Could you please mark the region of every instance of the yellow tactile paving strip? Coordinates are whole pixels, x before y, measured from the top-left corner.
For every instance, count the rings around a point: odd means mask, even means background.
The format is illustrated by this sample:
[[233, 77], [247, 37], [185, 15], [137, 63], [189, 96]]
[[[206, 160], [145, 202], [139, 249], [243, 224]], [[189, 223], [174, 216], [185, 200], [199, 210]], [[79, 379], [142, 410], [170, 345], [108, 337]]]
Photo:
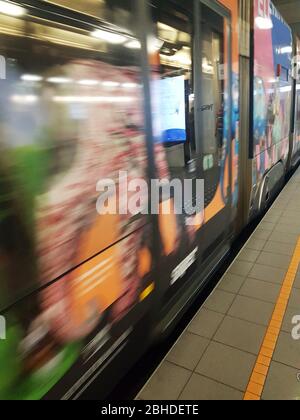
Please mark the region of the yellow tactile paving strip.
[[300, 262], [300, 237], [296, 247], [288, 270], [283, 283], [277, 302], [262, 345], [246, 391], [245, 393], [244, 400], [261, 400], [269, 369], [275, 350], [286, 311]]

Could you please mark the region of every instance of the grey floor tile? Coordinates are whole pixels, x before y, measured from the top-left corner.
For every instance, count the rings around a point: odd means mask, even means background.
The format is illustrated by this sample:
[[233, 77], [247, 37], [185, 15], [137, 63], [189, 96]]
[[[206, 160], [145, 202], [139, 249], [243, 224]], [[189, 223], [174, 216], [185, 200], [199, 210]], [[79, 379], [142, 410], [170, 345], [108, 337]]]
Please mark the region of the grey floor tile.
[[245, 296], [264, 301], [271, 303], [276, 303], [281, 289], [280, 285], [269, 283], [259, 280], [248, 278], [243, 285], [239, 292], [240, 295]]
[[289, 209], [295, 211], [298, 209], [299, 209], [300, 205], [300, 203], [298, 202], [290, 202], [289, 205]]
[[298, 235], [296, 234], [287, 234], [289, 233], [283, 234], [279, 232], [273, 232], [269, 238], [269, 240], [282, 243], [285, 244], [289, 244], [296, 245], [298, 239]]
[[191, 372], [187, 370], [166, 361], [165, 360], [152, 377], [138, 396], [139, 399], [144, 400], [177, 400], [191, 376]]
[[209, 344], [209, 340], [188, 332], [185, 332], [174, 346], [167, 356], [166, 360], [189, 370], [193, 371], [196, 367]]
[[285, 209], [282, 216], [285, 217], [292, 219], [299, 220], [300, 216], [300, 209], [298, 209], [298, 211], [286, 209], [286, 211]]
[[234, 317], [247, 321], [262, 325], [268, 326], [272, 315], [274, 311], [274, 304], [258, 300], [243, 296], [237, 296], [230, 309], [228, 312], [228, 315]]
[[188, 330], [190, 332], [199, 335], [205, 338], [211, 339], [214, 335], [224, 318], [224, 315], [202, 308], [189, 325]]
[[288, 307], [292, 309], [298, 309], [300, 315], [300, 289], [294, 288], [291, 293], [289, 301]]
[[[273, 358], [273, 360], [295, 368], [300, 369], [300, 341], [294, 340], [291, 334], [285, 332], [281, 332], [279, 337]], [[300, 398], [300, 393], [299, 396]]]
[[280, 217], [283, 213], [284, 210], [279, 209], [272, 207], [268, 210], [268, 211], [265, 217], [269, 215], [274, 216], [278, 216]]
[[297, 379], [298, 370], [297, 370], [281, 364], [272, 361], [269, 372], [262, 397], [264, 401], [265, 400], [299, 400], [300, 392], [300, 383]]
[[245, 248], [250, 249], [261, 251], [264, 247], [266, 243], [266, 240], [256, 239], [252, 237], [249, 240], [246, 244]]
[[235, 295], [239, 291], [246, 279], [245, 277], [244, 277], [229, 273], [226, 273], [222, 279], [221, 280], [218, 286], [218, 289], [226, 291], [231, 293], [235, 293]]
[[247, 276], [253, 267], [253, 263], [241, 261], [236, 260], [231, 266], [228, 271], [229, 273], [239, 275], [244, 277], [248, 277]]
[[284, 210], [281, 217], [286, 218], [286, 219], [291, 221], [295, 220], [296, 222], [299, 221], [300, 213], [299, 211], [291, 210]]
[[207, 309], [224, 314], [226, 314], [233, 302], [236, 296], [236, 295], [231, 293], [219, 290], [215, 290], [212, 294], [206, 301], [203, 306]]
[[286, 205], [288, 205], [284, 202], [280, 201], [276, 201], [273, 206], [272, 208], [278, 210], [284, 211], [286, 209]]
[[260, 224], [260, 228], [266, 231], [273, 231], [276, 225], [275, 223], [270, 222], [263, 220]]
[[193, 374], [183, 392], [180, 397], [180, 400], [197, 401], [203, 401], [210, 400], [214, 401], [223, 400], [227, 401], [234, 400], [243, 400], [243, 393], [224, 385], [210, 379], [204, 377], [197, 374]]
[[237, 258], [238, 261], [243, 261], [253, 263], [255, 263], [258, 258], [260, 254], [260, 251], [254, 250], [249, 249], [245, 248], [240, 253]]
[[272, 223], [276, 224], [279, 220], [281, 216], [282, 211], [277, 211], [281, 214], [267, 214], [264, 219], [265, 222]]
[[276, 268], [279, 268], [287, 271], [291, 262], [291, 257], [279, 254], [267, 252], [262, 252], [258, 258], [256, 263], [269, 266]]
[[292, 287], [299, 289], [300, 289], [300, 273], [298, 270], [298, 272], [295, 279], [294, 284], [294, 286]]
[[256, 360], [256, 356], [250, 354], [215, 342], [211, 342], [200, 362], [196, 369], [196, 372], [210, 378], [239, 390], [245, 391], [251, 375]]
[[[299, 210], [300, 206], [299, 198], [298, 200], [295, 196], [295, 200], [290, 200], [289, 205], [289, 210], [295, 211]], [[297, 191], [297, 195], [299, 192], [300, 191]]]
[[282, 284], [286, 274], [286, 270], [284, 270], [263, 265], [259, 264], [255, 264], [253, 268], [249, 274], [250, 279], [251, 278], [277, 284]]
[[292, 257], [295, 249], [295, 246], [291, 244], [283, 244], [279, 242], [269, 241], [268, 241], [265, 246], [263, 250], [263, 251], [268, 252], [284, 255]]
[[238, 319], [227, 316], [222, 323], [217, 332], [214, 338], [215, 341], [219, 342], [232, 347], [257, 355], [260, 349], [266, 332], [266, 328], [262, 326]]
[[252, 237], [255, 239], [264, 240], [268, 240], [271, 235], [272, 231], [262, 229], [261, 227], [258, 227], [256, 231], [253, 233]]
[[[279, 209], [270, 208], [265, 217], [270, 215], [273, 216], [281, 216], [283, 212], [282, 210], [277, 210]], [[264, 219], [265, 221], [265, 218]]]
[[284, 190], [282, 190], [279, 196], [276, 201], [276, 203], [280, 203], [285, 204], [285, 209], [286, 209], [290, 208], [288, 206], [289, 202], [293, 196], [294, 187], [292, 188], [285, 187]]
[[278, 225], [295, 224], [295, 225], [299, 222], [299, 218], [300, 216], [294, 217], [284, 216], [282, 216], [279, 218]]
[[274, 230], [274, 232], [279, 232], [284, 234], [288, 233], [289, 234], [300, 234], [300, 226], [294, 223], [293, 224], [289, 224], [279, 223]]

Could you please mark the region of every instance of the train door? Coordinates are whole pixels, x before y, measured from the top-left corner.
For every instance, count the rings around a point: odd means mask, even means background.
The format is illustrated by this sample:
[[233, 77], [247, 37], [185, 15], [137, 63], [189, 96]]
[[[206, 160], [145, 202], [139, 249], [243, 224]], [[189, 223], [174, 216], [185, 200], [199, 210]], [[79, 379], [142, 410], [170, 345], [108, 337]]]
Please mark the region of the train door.
[[[164, 0], [154, 2], [151, 9], [152, 17], [152, 30], [155, 41], [155, 51], [152, 57], [152, 98], [154, 147], [157, 179], [167, 178], [171, 181], [181, 185], [188, 179], [195, 185], [197, 178], [202, 179], [202, 168], [196, 151], [194, 99], [195, 95], [194, 56], [195, 46], [195, 28], [194, 5], [192, 0], [181, 2]], [[187, 204], [191, 206], [195, 205], [194, 196], [187, 200], [181, 200], [179, 213], [160, 214], [158, 220], [161, 248], [160, 265], [162, 269], [159, 294], [163, 301], [160, 306], [166, 314], [170, 313], [170, 308], [178, 305], [178, 295], [187, 284], [197, 269], [201, 253], [198, 240], [198, 233], [203, 221], [203, 209], [196, 209], [193, 215], [187, 215], [185, 209]], [[173, 208], [179, 206], [173, 190], [170, 199]], [[169, 197], [162, 194], [161, 200], [162, 205], [169, 201]]]
[[232, 97], [231, 32], [231, 14], [226, 8], [215, 2], [204, 1], [199, 3], [198, 18], [200, 22], [199, 28], [200, 60], [197, 73], [199, 89], [196, 93], [196, 128], [197, 150], [199, 154], [205, 186], [204, 242], [205, 241], [203, 260], [207, 262], [221, 243], [226, 240], [230, 231], [230, 222], [232, 218], [233, 163], [232, 158], [231, 136], [233, 123], [232, 118]]
[[[192, 289], [200, 286], [199, 276], [193, 281], [193, 274], [201, 269], [203, 276], [210, 263], [228, 237], [231, 215], [231, 148], [230, 144], [231, 120], [231, 40], [230, 13], [222, 6], [212, 2], [163, 0], [154, 2], [151, 10], [155, 36], [156, 59], [152, 59], [153, 79], [155, 156], [158, 176], [167, 176], [173, 181], [191, 180], [195, 185], [197, 180], [204, 180], [203, 202], [197, 200], [199, 191], [193, 187], [193, 197], [188, 201], [184, 199], [183, 214], [174, 216], [163, 216], [163, 221], [159, 223], [162, 245], [162, 251], [165, 261], [163, 293], [167, 301], [178, 302], [178, 292], [183, 300], [181, 290], [184, 285], [187, 300], [191, 296], [186, 286], [190, 281]], [[189, 207], [193, 207], [193, 212], [186, 212]]]

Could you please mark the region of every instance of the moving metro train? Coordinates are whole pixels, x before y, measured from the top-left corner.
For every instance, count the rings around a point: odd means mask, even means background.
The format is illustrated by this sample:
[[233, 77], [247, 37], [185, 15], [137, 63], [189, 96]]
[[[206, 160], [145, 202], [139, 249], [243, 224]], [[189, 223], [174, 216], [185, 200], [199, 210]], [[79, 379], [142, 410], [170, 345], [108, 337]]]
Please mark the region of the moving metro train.
[[[0, 376], [0, 399], [75, 399], [88, 396], [90, 387], [97, 381], [98, 399], [104, 398], [148, 348], [154, 339], [171, 331], [229, 251], [233, 240], [250, 221], [264, 210], [283, 185], [286, 175], [300, 160], [300, 86], [296, 56], [300, 54], [300, 42], [269, 0], [62, 0], [44, 1], [40, 0], [6, 1], [0, 0]], [[157, 215], [100, 214], [96, 211], [98, 195], [97, 182], [108, 178], [117, 182], [120, 171], [127, 174], [128, 180], [141, 179], [205, 179], [205, 208], [191, 214], [161, 213]], [[174, 198], [160, 196], [160, 207], [167, 203], [173, 210]]]

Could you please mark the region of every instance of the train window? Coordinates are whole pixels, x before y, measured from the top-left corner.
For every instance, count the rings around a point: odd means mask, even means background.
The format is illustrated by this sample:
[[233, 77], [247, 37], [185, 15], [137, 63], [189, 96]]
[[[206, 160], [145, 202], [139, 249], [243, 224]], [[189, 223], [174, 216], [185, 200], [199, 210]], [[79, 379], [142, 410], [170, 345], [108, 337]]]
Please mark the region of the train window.
[[300, 83], [297, 83], [296, 86], [296, 101], [295, 112], [296, 128], [297, 134], [299, 137], [300, 133]]
[[286, 67], [281, 66], [280, 73], [280, 80], [284, 82], [289, 82], [290, 78], [290, 73], [289, 69], [285, 68]]
[[160, 132], [161, 136], [160, 140], [164, 146], [171, 175], [178, 177], [186, 175], [186, 169], [195, 148], [195, 144], [192, 127], [193, 121], [193, 40], [193, 1], [182, 2], [158, 1], [153, 8], [153, 15], [159, 47], [160, 78], [157, 82], [158, 88], [160, 109], [159, 116]]
[[118, 26], [123, 29], [131, 30], [134, 26], [134, 16], [133, 12], [135, 8], [135, 0], [62, 0], [45, 0], [45, 2], [56, 5], [61, 6], [70, 10], [78, 12], [101, 19], [102, 20]]
[[201, 37], [202, 51], [201, 49], [202, 65], [201, 102], [201, 115], [201, 138], [203, 154], [203, 162], [204, 172], [220, 165], [224, 151], [224, 136], [225, 104], [226, 98], [225, 96], [226, 82], [225, 78], [228, 73], [225, 67], [225, 32], [226, 24], [225, 20], [222, 16], [203, 4], [201, 10]]
[[75, 0], [77, 1], [71, 0], [45, 0], [45, 3], [55, 4], [56, 5], [61, 6], [65, 8], [90, 15], [95, 17], [102, 18], [105, 16], [105, 8], [106, 0]]
[[224, 162], [228, 143], [226, 139], [229, 132], [230, 109], [230, 94], [228, 90], [229, 61], [227, 56], [229, 49], [229, 27], [228, 20], [220, 13], [200, 2], [187, 1], [183, 3], [175, 0], [154, 2], [153, 13], [160, 50], [159, 55], [161, 73], [160, 88], [161, 103], [160, 124], [162, 136], [161, 140], [165, 148], [171, 173], [178, 175], [183, 174], [188, 177], [190, 173], [198, 171], [198, 177], [206, 173], [210, 180], [215, 179], [214, 185], [219, 181], [219, 168]]

